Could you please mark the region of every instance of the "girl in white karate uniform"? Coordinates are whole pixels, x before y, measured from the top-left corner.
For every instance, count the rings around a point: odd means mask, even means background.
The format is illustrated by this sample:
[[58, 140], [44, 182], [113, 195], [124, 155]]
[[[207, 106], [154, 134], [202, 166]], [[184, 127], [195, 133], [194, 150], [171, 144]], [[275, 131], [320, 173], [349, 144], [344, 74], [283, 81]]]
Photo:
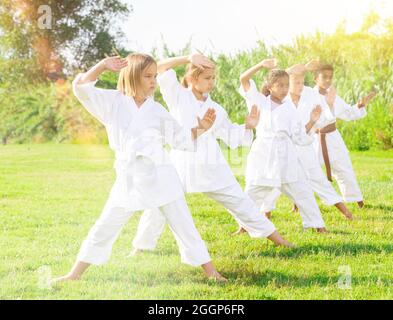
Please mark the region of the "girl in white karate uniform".
[[[226, 281], [214, 268], [204, 242], [195, 227], [184, 197], [183, 189], [177, 173], [170, 160], [163, 146], [167, 143], [182, 150], [195, 150], [195, 142], [192, 141], [211, 127], [215, 120], [215, 111], [207, 108], [203, 117], [194, 128], [183, 129], [164, 108], [151, 97], [156, 87], [157, 64], [150, 56], [142, 54], [133, 54], [124, 59], [117, 57], [104, 59], [84, 74], [79, 74], [73, 82], [74, 93], [86, 109], [105, 126], [111, 149], [115, 151], [116, 180], [102, 213], [84, 241], [72, 270], [64, 276], [53, 281], [77, 280], [91, 264], [100, 265], [108, 261], [114, 243], [123, 227], [134, 212], [150, 208], [158, 208], [169, 224], [179, 246], [182, 262], [195, 266], [202, 266], [209, 278]], [[97, 77], [106, 70], [120, 71], [118, 90], [106, 90], [95, 87]]]
[[[335, 121], [327, 104], [315, 90], [304, 85], [305, 74], [308, 70], [313, 68], [314, 62], [312, 61], [306, 65], [300, 64], [295, 65], [287, 69], [289, 76], [289, 93], [287, 99], [290, 99], [296, 107], [303, 125], [306, 129], [306, 133], [314, 134], [318, 130]], [[308, 178], [313, 191], [319, 196], [325, 205], [331, 206], [335, 205], [338, 209], [347, 219], [352, 220], [352, 214], [346, 207], [341, 198], [328, 180], [321, 167], [313, 145], [309, 145], [301, 146], [297, 145], [298, 156]], [[294, 211], [298, 208], [294, 205]]]
[[357, 202], [360, 208], [364, 207], [363, 197], [358, 184], [355, 173], [353, 169], [348, 150], [339, 132], [336, 127], [336, 119], [340, 119], [346, 121], [352, 121], [360, 119], [366, 116], [367, 112], [365, 107], [375, 95], [374, 91], [362, 99], [356, 105], [351, 106], [345, 102], [342, 98], [337, 95], [335, 89], [332, 85], [334, 70], [333, 66], [320, 64], [316, 69], [315, 74], [315, 79], [316, 85], [314, 90], [323, 96], [327, 102], [333, 115], [333, 121], [327, 126], [320, 129], [320, 139], [316, 139], [315, 147], [319, 156], [321, 165], [325, 163], [328, 178], [331, 182], [333, 176], [337, 182], [342, 195], [345, 202]]
[[[250, 236], [256, 238], [267, 238], [278, 245], [292, 246], [279, 235], [274, 226], [265, 216], [260, 215], [258, 207], [243, 191], [233, 174], [220, 149], [217, 139], [222, 139], [231, 149], [243, 145], [248, 145], [252, 144], [253, 134], [252, 129], [257, 125], [259, 118], [256, 106], [250, 112], [245, 125], [238, 125], [231, 122], [224, 108], [212, 100], [208, 93], [214, 88], [215, 74], [214, 63], [199, 53], [188, 56], [171, 58], [158, 63], [158, 81], [162, 95], [169, 108], [170, 112], [180, 124], [186, 128], [192, 128], [197, 124], [196, 120], [209, 108], [213, 108], [216, 112], [216, 120], [212, 128], [198, 140], [196, 153], [179, 150], [172, 150], [171, 155], [185, 191], [189, 193], [201, 192], [224, 206], [231, 214], [241, 227], [247, 230]], [[137, 234], [133, 242], [133, 254], [143, 250], [154, 250], [165, 225], [165, 221], [158, 210], [146, 210], [141, 218]], [[171, 68], [188, 63], [183, 85], [179, 83], [175, 71]]]
[[262, 68], [273, 68], [277, 65], [275, 59], [268, 59], [261, 62], [244, 73], [240, 77], [241, 84], [240, 93], [246, 99], [249, 110], [252, 105], [257, 105], [260, 112], [260, 121], [256, 129], [257, 135], [248, 156], [246, 174], [246, 192], [260, 207], [261, 212], [270, 212], [274, 207], [274, 201], [281, 192], [291, 198], [298, 207], [303, 223], [303, 228], [314, 228], [320, 233], [326, 232], [325, 225], [305, 172], [300, 162], [297, 154], [296, 145], [304, 146], [312, 144], [313, 138], [306, 134], [304, 126], [295, 107], [292, 102], [286, 99], [289, 89], [289, 75], [283, 70], [274, 69], [269, 72], [267, 83], [264, 87], [264, 94], [258, 91], [252, 76]]

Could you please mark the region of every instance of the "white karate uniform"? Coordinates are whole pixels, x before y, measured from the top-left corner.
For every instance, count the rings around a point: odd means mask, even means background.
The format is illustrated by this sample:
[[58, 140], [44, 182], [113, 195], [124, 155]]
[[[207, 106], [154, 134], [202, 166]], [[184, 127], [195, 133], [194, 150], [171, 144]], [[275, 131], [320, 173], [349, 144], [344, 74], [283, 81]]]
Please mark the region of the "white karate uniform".
[[162, 105], [149, 98], [138, 108], [132, 97], [125, 96], [119, 90], [108, 90], [96, 88], [94, 82], [79, 84], [80, 74], [73, 82], [73, 92], [86, 109], [105, 126], [108, 136], [110, 148], [115, 151], [116, 180], [100, 217], [90, 231], [82, 246], [78, 255], [78, 261], [99, 265], [107, 262], [110, 256], [113, 244], [123, 227], [135, 211], [151, 208], [159, 208], [170, 225], [179, 246], [182, 262], [195, 266], [201, 265], [211, 261], [208, 251], [195, 226], [185, 201], [183, 189], [177, 173], [171, 162], [163, 146], [167, 143], [183, 150], [195, 150], [196, 146], [189, 129], [183, 129]]
[[[310, 184], [313, 191], [320, 197], [324, 204], [330, 206], [342, 202], [342, 198], [337, 193], [332, 185], [324, 173], [320, 165], [318, 157], [312, 144], [308, 145], [296, 145], [296, 147], [300, 161], [305, 171]], [[322, 111], [320, 118], [310, 130], [310, 134], [314, 134], [316, 130], [322, 128], [331, 123], [334, 122], [334, 118], [325, 100], [316, 92], [311, 87], [304, 86], [296, 109], [304, 127], [306, 126], [310, 119], [310, 115], [312, 111], [317, 105], [321, 105]], [[289, 93], [286, 99], [292, 101]], [[275, 203], [271, 207], [276, 208]], [[277, 193], [277, 198], [280, 196]]]
[[[339, 131], [337, 130], [326, 134], [326, 142], [332, 174], [338, 185], [345, 202], [358, 202], [363, 200], [363, 197], [359, 187], [349, 154], [349, 152], [345, 144]], [[333, 119], [333, 123], [338, 119], [346, 121], [352, 121], [364, 118], [367, 114], [366, 108], [358, 108], [357, 105], [351, 106], [345, 102], [342, 98], [337, 95], [332, 109]], [[319, 157], [320, 163], [322, 166], [324, 163], [321, 145], [319, 139], [315, 139], [314, 147]], [[318, 86], [313, 89], [319, 94]], [[326, 98], [321, 95], [324, 100]]]
[[[252, 130], [246, 130], [244, 125], [235, 124], [230, 121], [226, 112], [219, 104], [211, 100], [210, 96], [206, 95], [206, 102], [198, 101], [191, 90], [183, 87], [178, 81], [175, 71], [170, 69], [158, 76], [158, 81], [162, 95], [169, 108], [170, 112], [179, 123], [187, 129], [197, 125], [196, 116], [202, 117], [209, 107], [216, 110], [216, 120], [212, 128], [197, 140], [197, 149], [194, 153], [178, 150], [171, 150], [171, 157], [179, 174], [186, 192], [190, 193], [201, 192], [223, 205], [240, 225], [248, 231], [251, 237], [267, 237], [275, 231], [275, 227], [267, 218], [260, 214], [258, 207], [243, 191], [233, 174], [220, 149], [217, 139], [221, 139], [231, 148], [236, 148], [241, 145], [251, 145], [253, 137]], [[160, 213], [156, 210], [148, 210], [142, 215], [138, 228], [137, 234], [133, 241], [134, 248], [152, 250], [156, 247], [157, 241], [163, 229], [165, 220], [158, 222]]]
[[255, 202], [261, 207], [261, 211], [266, 212], [274, 210], [274, 202], [280, 192], [286, 194], [297, 204], [303, 223], [303, 228], [320, 228], [325, 227], [321, 214], [305, 172], [299, 160], [295, 145], [305, 146], [313, 143], [313, 138], [306, 134], [304, 126], [295, 107], [291, 101], [285, 100], [283, 104], [277, 105], [258, 91], [254, 81], [250, 80], [250, 88], [246, 93], [242, 86], [239, 91], [246, 100], [249, 111], [254, 104], [258, 107], [261, 113], [259, 123], [256, 129], [257, 137], [252, 146], [247, 160], [246, 181], [246, 191]]

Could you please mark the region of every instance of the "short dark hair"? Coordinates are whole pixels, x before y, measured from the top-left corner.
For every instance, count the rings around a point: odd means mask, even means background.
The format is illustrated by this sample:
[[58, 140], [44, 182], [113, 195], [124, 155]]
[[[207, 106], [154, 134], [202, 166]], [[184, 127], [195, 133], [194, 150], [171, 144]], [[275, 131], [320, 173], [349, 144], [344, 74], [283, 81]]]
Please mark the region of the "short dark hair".
[[333, 65], [329, 64], [321, 64], [314, 72], [314, 74], [315, 78], [324, 71], [330, 71], [334, 72], [334, 68]]
[[266, 83], [262, 86], [261, 91], [265, 96], [269, 96], [270, 94], [269, 86], [270, 87], [271, 86], [280, 79], [283, 78], [289, 78], [289, 74], [284, 70], [278, 69], [271, 69], [268, 74]]

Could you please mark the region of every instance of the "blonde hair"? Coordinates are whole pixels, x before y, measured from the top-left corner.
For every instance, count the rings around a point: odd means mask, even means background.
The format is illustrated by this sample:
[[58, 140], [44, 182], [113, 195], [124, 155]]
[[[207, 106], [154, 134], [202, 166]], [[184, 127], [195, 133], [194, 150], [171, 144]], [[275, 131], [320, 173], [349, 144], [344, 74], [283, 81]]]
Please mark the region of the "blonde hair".
[[139, 87], [140, 89], [142, 72], [153, 64], [156, 64], [156, 61], [150, 56], [146, 54], [136, 53], [132, 53], [134, 54], [129, 54], [126, 58], [128, 62], [128, 66], [124, 68], [120, 71], [118, 80], [117, 89], [127, 96], [136, 97], [137, 93]]
[[273, 69], [269, 71], [269, 72], [266, 83], [262, 86], [261, 90], [260, 90], [263, 95], [268, 96], [271, 94], [270, 90], [269, 88], [280, 79], [285, 77], [288, 78], [289, 78], [289, 74], [284, 70], [278, 69]]
[[[197, 79], [203, 72], [205, 70], [198, 67], [193, 64], [189, 63], [186, 67], [186, 72], [183, 79], [182, 80], [182, 85], [186, 88], [190, 87], [189, 86], [189, 82], [188, 84], [187, 78], [191, 77], [195, 79]], [[214, 67], [213, 69], [215, 69]]]

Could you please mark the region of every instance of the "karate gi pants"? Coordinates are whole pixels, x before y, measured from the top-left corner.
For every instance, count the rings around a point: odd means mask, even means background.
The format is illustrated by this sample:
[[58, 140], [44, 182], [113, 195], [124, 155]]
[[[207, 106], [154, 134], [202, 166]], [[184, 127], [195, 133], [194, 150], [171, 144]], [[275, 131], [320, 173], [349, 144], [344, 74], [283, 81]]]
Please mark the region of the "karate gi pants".
[[284, 183], [279, 187], [252, 185], [246, 186], [246, 192], [250, 197], [259, 207], [261, 212], [269, 212], [275, 210], [275, 202], [282, 192], [289, 197], [297, 206], [305, 229], [310, 228], [321, 228], [325, 227], [325, 224], [310, 185], [304, 175], [300, 175], [302, 178], [295, 182], [291, 183]]
[[[265, 238], [271, 235], [275, 230], [273, 223], [260, 213], [259, 209], [253, 201], [244, 193], [239, 184], [234, 184], [219, 190], [208, 192], [203, 192], [205, 195], [223, 205], [230, 213], [241, 227], [248, 231], [249, 235], [254, 238]], [[165, 225], [165, 220], [161, 213], [157, 210], [146, 210], [142, 216], [139, 224], [137, 233], [133, 241], [133, 247], [137, 249], [148, 250], [154, 250]]]
[[[158, 208], [163, 217], [164, 221], [168, 222], [169, 226], [175, 237], [180, 253], [182, 262], [194, 266], [199, 266], [207, 263], [211, 261], [208, 251], [195, 226], [184, 197]], [[103, 212], [90, 231], [86, 239], [83, 243], [77, 258], [80, 261], [96, 265], [100, 265], [105, 263], [109, 260], [114, 242], [115, 242], [122, 228], [135, 212], [127, 212], [124, 208], [114, 207], [108, 202], [105, 206]]]

